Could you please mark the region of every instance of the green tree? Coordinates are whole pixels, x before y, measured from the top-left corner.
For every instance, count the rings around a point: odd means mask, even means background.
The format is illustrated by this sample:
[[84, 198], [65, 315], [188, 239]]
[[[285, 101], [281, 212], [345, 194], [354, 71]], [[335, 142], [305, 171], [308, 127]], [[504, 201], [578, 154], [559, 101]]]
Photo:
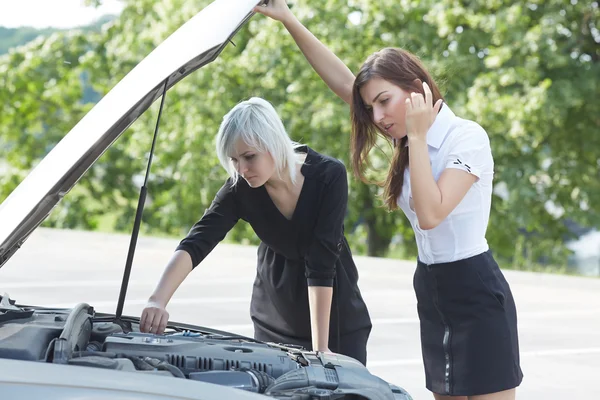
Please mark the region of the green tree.
[[598, 2], [548, 0], [518, 2], [508, 1], [441, 1], [429, 14], [428, 18], [435, 22], [441, 35], [447, 36], [454, 51], [468, 57], [467, 64], [483, 66], [472, 83], [462, 90], [467, 96], [461, 102], [461, 112], [479, 121], [490, 133], [496, 164], [496, 186], [505, 190], [497, 191], [488, 237], [504, 256], [510, 257], [515, 242], [522, 243], [533, 259], [545, 257], [559, 261], [565, 258], [564, 239], [569, 236], [563, 218], [575, 221], [584, 226], [598, 226], [600, 222], [600, 205], [592, 199], [600, 198], [599, 159], [600, 138], [597, 134], [600, 127], [597, 108], [600, 91], [600, 33], [598, 29]]
[[[401, 46], [419, 55], [435, 75], [449, 104], [457, 114], [476, 120], [490, 133], [496, 164], [496, 190], [488, 238], [496, 253], [508, 260], [522, 256], [524, 248], [533, 259], [544, 256], [557, 263], [565, 258], [563, 219], [567, 217], [583, 225], [598, 225], [599, 205], [592, 200], [598, 197], [598, 129], [600, 121], [596, 110], [600, 59], [597, 3], [550, 0], [542, 2], [427, 0], [416, 2], [392, 0], [332, 0], [325, 2], [297, 2], [293, 7], [300, 19], [356, 72], [368, 54], [385, 46]], [[223, 115], [240, 100], [253, 96], [265, 97], [277, 107], [292, 138], [340, 159], [349, 166], [349, 108], [321, 82], [281, 25], [257, 15], [243, 28], [215, 62], [185, 78], [167, 93], [149, 185], [149, 196], [141, 229], [147, 233], [183, 235], [201, 215], [226, 177], [214, 153], [214, 138]], [[141, 0], [127, 2], [122, 15], [99, 31], [60, 33], [35, 41], [0, 58], [1, 156], [9, 162], [9, 172], [0, 178], [0, 199], [4, 198], [24, 176], [91, 107], [86, 100], [106, 93], [128, 72], [171, 33], [211, 1]], [[94, 229], [109, 218], [109, 228], [131, 231], [141, 176], [144, 172], [158, 108], [157, 101], [100, 159], [51, 216], [47, 225]], [[351, 179], [346, 230], [355, 251], [385, 256], [394, 238], [398, 238], [406, 256], [415, 255], [414, 235], [401, 212], [388, 213], [381, 205], [380, 188]], [[383, 177], [391, 150], [384, 144], [373, 156], [373, 180]], [[241, 222], [230, 235], [233, 240], [257, 243], [249, 227]], [[549, 212], [550, 201], [561, 210], [562, 215]]]
[[[88, 45], [86, 37], [78, 33], [58, 32], [46, 38], [40, 37], [15, 51], [0, 58], [0, 144], [0, 157], [8, 166], [8, 171], [0, 176], [0, 196], [3, 200], [26, 175], [52, 148], [90, 108], [92, 104], [85, 104], [81, 101], [84, 83], [81, 72], [80, 57], [85, 52]], [[57, 226], [78, 226], [92, 229], [95, 225], [95, 218], [102, 210], [84, 206], [90, 202], [86, 199], [94, 194], [95, 187], [86, 182], [66, 197], [56, 218], [61, 221]]]
[[[66, 29], [56, 28], [47, 28], [39, 29], [30, 27], [8, 28], [0, 26], [0, 55], [7, 53], [10, 49], [24, 45], [40, 36], [47, 37], [56, 32], [66, 31]], [[85, 31], [98, 31], [102, 25], [114, 19], [115, 15], [105, 15], [90, 25], [80, 28]]]

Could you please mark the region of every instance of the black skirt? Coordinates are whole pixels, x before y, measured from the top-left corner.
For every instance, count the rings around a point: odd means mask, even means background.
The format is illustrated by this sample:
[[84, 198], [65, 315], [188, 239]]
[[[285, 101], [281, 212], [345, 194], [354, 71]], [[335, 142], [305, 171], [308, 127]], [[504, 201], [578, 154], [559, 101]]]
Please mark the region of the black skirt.
[[427, 265], [419, 261], [413, 281], [418, 304], [418, 313], [420, 321], [422, 353], [426, 377], [426, 387], [433, 393], [456, 396], [471, 396], [497, 392], [514, 388], [520, 385], [523, 375], [520, 367], [516, 309], [510, 287], [489, 250], [476, 256], [453, 262]]

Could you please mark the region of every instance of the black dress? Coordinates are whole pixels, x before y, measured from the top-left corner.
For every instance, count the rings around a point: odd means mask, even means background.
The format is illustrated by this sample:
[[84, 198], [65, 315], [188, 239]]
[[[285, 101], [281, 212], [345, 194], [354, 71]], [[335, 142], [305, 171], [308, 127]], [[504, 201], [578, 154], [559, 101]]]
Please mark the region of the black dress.
[[357, 285], [358, 273], [345, 237], [343, 223], [347, 205], [348, 191], [346, 168], [340, 161], [318, 153], [304, 145], [296, 151], [308, 153], [300, 172], [305, 178], [292, 218], [288, 219], [280, 212], [271, 199], [265, 187], [252, 188], [241, 177], [234, 186], [231, 178], [226, 181], [201, 219], [193, 227], [177, 248], [189, 252], [195, 268], [223, 238], [239, 219], [247, 221], [261, 240], [257, 253], [257, 272], [253, 289], [250, 310], [256, 339], [286, 344], [296, 344], [311, 350], [311, 326], [307, 286], [332, 286], [334, 291], [331, 308], [329, 348], [334, 352], [350, 356], [366, 364], [366, 343], [372, 327], [368, 310]]

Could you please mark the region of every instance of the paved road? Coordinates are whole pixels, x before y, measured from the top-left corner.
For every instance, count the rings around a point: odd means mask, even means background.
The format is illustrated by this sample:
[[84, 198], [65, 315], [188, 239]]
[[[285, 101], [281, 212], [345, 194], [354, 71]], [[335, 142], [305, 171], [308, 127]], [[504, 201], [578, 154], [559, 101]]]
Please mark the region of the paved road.
[[[518, 391], [518, 398], [533, 400], [566, 399], [570, 400], [598, 398], [597, 381], [600, 374], [600, 279], [505, 271], [506, 276], [513, 289], [518, 308], [524, 382]], [[23, 304], [71, 306], [78, 302], [87, 302], [102, 312], [115, 312], [129, 241], [128, 236], [81, 232], [38, 229], [17, 253], [0, 271], [0, 291], [8, 292], [12, 298]], [[424, 384], [415, 298], [412, 287], [413, 262], [357, 257], [360, 276], [360, 286], [373, 318], [374, 326], [368, 349], [368, 368], [383, 378], [404, 387], [417, 399], [432, 399]], [[255, 271], [255, 247], [220, 244], [183, 285], [169, 304], [171, 320], [221, 328], [252, 336], [249, 314], [249, 298]], [[139, 315], [163, 268], [178, 241], [141, 236], [137, 249], [124, 313], [130, 315]]]

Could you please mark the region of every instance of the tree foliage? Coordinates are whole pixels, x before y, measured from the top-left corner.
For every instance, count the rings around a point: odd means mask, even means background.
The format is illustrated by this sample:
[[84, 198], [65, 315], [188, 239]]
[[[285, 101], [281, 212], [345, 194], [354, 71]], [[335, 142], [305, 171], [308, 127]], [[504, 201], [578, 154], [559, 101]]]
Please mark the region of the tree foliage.
[[[478, 121], [490, 134], [496, 165], [496, 192], [487, 239], [499, 255], [511, 259], [524, 244], [532, 256], [558, 261], [564, 259], [565, 217], [585, 226], [598, 225], [599, 205], [598, 153], [600, 121], [597, 110], [600, 46], [597, 3], [553, 0], [520, 2], [504, 0], [427, 0], [418, 2], [406, 0], [330, 0], [326, 2], [297, 2], [292, 8], [305, 25], [356, 72], [368, 54], [385, 46], [401, 46], [419, 55], [430, 68], [452, 109], [458, 114]], [[183, 235], [201, 215], [226, 177], [214, 152], [214, 137], [224, 114], [238, 102], [251, 96], [261, 96], [275, 104], [292, 138], [349, 163], [349, 111], [347, 105], [337, 98], [316, 75], [281, 25], [257, 15], [240, 32], [217, 60], [186, 78], [167, 93], [151, 175], [142, 229], [152, 234]], [[0, 200], [6, 197], [26, 174], [92, 106], [94, 99], [106, 93], [138, 62], [183, 23], [208, 4], [208, 0], [127, 1], [122, 16], [96, 31], [57, 32], [47, 38], [40, 38], [0, 58], [0, 159], [8, 161], [8, 171], [0, 177]], [[93, 229], [101, 227], [129, 232], [134, 216], [141, 175], [144, 171], [158, 109], [157, 101], [101, 158], [50, 217], [47, 225]], [[346, 230], [355, 251], [384, 256], [394, 238], [399, 239], [406, 256], [415, 255], [414, 236], [401, 212], [389, 213], [381, 206], [380, 188], [350, 179], [350, 194]], [[249, 227], [241, 222], [230, 235], [233, 240], [257, 243]], [[372, 175], [381, 178], [390, 153], [385, 145], [373, 157], [374, 164], [383, 167]]]
[[[18, 47], [24, 45], [40, 36], [47, 37], [51, 35], [52, 33], [67, 30], [60, 28], [44, 28], [40, 29], [31, 27], [8, 28], [0, 26], [0, 55], [5, 54], [12, 48]], [[104, 15], [91, 25], [80, 28], [85, 31], [97, 31], [104, 24], [114, 19], [116, 17], [112, 15]]]

